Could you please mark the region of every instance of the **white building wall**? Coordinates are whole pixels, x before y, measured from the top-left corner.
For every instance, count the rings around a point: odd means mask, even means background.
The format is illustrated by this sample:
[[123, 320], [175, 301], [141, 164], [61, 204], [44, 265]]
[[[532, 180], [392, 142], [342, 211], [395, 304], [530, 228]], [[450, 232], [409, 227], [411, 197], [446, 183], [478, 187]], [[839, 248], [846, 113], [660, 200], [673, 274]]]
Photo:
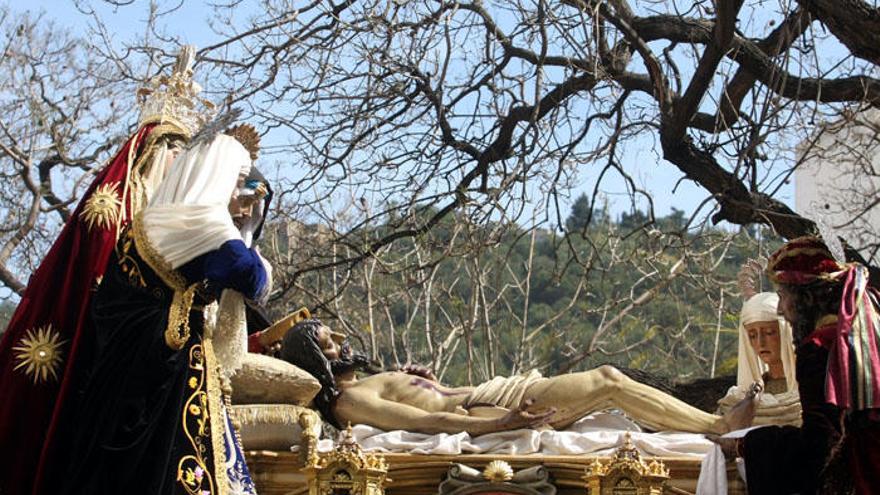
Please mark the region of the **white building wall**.
[[861, 113], [852, 123], [828, 125], [813, 143], [802, 143], [799, 154], [806, 157], [794, 173], [795, 191], [795, 211], [818, 222], [822, 219], [853, 246], [857, 248], [873, 264], [880, 262], [876, 246], [880, 245], [880, 203], [880, 172], [880, 112], [873, 110]]

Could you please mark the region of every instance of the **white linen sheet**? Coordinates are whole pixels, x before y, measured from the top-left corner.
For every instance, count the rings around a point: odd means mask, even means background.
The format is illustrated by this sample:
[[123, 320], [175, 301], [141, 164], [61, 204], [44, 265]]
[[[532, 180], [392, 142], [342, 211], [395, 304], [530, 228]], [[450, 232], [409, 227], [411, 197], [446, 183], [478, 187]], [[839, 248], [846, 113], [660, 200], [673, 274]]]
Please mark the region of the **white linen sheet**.
[[[699, 460], [708, 453], [713, 444], [700, 434], [675, 432], [648, 433], [623, 415], [614, 413], [597, 413], [582, 418], [563, 431], [525, 429], [494, 433], [473, 437], [466, 433], [448, 434], [429, 434], [401, 431], [385, 431], [366, 425], [355, 425], [352, 429], [353, 436], [364, 450], [373, 452], [447, 455], [468, 454], [500, 454], [523, 455], [532, 454], [565, 455], [593, 454], [598, 456], [607, 455], [623, 444], [626, 432], [630, 432], [632, 441], [642, 454], [649, 456], [691, 457]], [[324, 439], [319, 442], [318, 450], [323, 452], [331, 450], [333, 446], [332, 440]]]

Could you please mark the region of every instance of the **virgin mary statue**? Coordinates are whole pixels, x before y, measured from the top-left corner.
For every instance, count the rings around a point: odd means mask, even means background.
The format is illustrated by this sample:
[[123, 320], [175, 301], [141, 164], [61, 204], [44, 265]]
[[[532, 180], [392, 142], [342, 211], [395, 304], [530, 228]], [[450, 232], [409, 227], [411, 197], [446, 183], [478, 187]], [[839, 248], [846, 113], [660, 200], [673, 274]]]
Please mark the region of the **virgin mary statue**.
[[248, 126], [240, 126], [230, 133], [199, 140], [178, 157], [146, 208], [139, 213], [121, 235], [102, 282], [93, 299], [94, 337], [88, 357], [92, 366], [77, 379], [75, 410], [64, 423], [65, 459], [52, 469], [58, 485], [51, 493], [225, 494], [254, 492], [224, 401], [222, 382], [224, 372], [214, 350], [215, 341], [243, 342], [243, 300], [258, 300], [269, 288], [267, 269], [257, 251], [246, 246], [229, 212], [256, 156], [256, 133]]

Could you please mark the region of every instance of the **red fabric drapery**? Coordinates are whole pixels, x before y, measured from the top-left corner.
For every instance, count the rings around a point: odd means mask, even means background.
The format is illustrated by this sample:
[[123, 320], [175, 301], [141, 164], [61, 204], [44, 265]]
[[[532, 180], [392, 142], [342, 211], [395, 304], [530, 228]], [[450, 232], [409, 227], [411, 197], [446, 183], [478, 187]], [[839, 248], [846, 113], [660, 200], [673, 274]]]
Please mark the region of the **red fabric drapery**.
[[[115, 224], [88, 223], [82, 214], [94, 192], [114, 190], [121, 201], [131, 167], [146, 139], [155, 126], [149, 125], [142, 128], [127, 141], [107, 166], [99, 172], [42, 262], [32, 275], [24, 294], [0, 342], [0, 445], [0, 494], [12, 495], [40, 492], [41, 479], [51, 458], [58, 419], [64, 414], [66, 400], [72, 392], [71, 378], [82, 362], [79, 358], [84, 351], [80, 346], [89, 328], [89, 301], [103, 273], [116, 241], [117, 228]], [[22, 354], [27, 352], [27, 339], [38, 334], [40, 329], [56, 336], [61, 360], [57, 366], [57, 377], [35, 377], [26, 364], [22, 366]], [[131, 219], [129, 198], [125, 198], [125, 219]]]

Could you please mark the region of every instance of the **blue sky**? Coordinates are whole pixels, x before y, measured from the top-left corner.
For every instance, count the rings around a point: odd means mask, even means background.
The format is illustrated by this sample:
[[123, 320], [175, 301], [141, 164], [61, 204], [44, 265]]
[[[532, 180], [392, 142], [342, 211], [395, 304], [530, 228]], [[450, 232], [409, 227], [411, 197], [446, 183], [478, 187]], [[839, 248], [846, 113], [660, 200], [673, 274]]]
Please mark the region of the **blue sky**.
[[[684, 210], [689, 214], [707, 198], [707, 193], [690, 181], [680, 181], [681, 173], [672, 165], [663, 161], [659, 155], [659, 146], [654, 135], [631, 141], [623, 152], [621, 161], [626, 169], [632, 172], [637, 184], [652, 194], [656, 215], [666, 215], [673, 207]], [[166, 33], [178, 37], [184, 42], [201, 46], [212, 44], [218, 39], [208, 26], [210, 9], [202, 1], [181, 0], [180, 6], [173, 15], [163, 17]], [[117, 8], [100, 1], [89, 2], [96, 10], [106, 24], [115, 43], [120, 43], [143, 31], [144, 22], [148, 15], [148, 2], [135, 0], [134, 5]], [[13, 10], [45, 11], [45, 15], [61, 26], [67, 27], [77, 33], [85, 33], [92, 20], [77, 10], [72, 0], [31, 0], [26, 3], [18, 1], [11, 2]], [[630, 210], [629, 196], [622, 180], [616, 177], [603, 180], [602, 189], [611, 203], [612, 211], [616, 213]], [[591, 191], [600, 167], [593, 164], [580, 173], [579, 183], [584, 185], [573, 190], [571, 200], [580, 192]], [[793, 204], [792, 186], [785, 186], [778, 198]], [[163, 2], [162, 7], [174, 6], [177, 2]], [[702, 213], [709, 213], [708, 209], [704, 208]]]

